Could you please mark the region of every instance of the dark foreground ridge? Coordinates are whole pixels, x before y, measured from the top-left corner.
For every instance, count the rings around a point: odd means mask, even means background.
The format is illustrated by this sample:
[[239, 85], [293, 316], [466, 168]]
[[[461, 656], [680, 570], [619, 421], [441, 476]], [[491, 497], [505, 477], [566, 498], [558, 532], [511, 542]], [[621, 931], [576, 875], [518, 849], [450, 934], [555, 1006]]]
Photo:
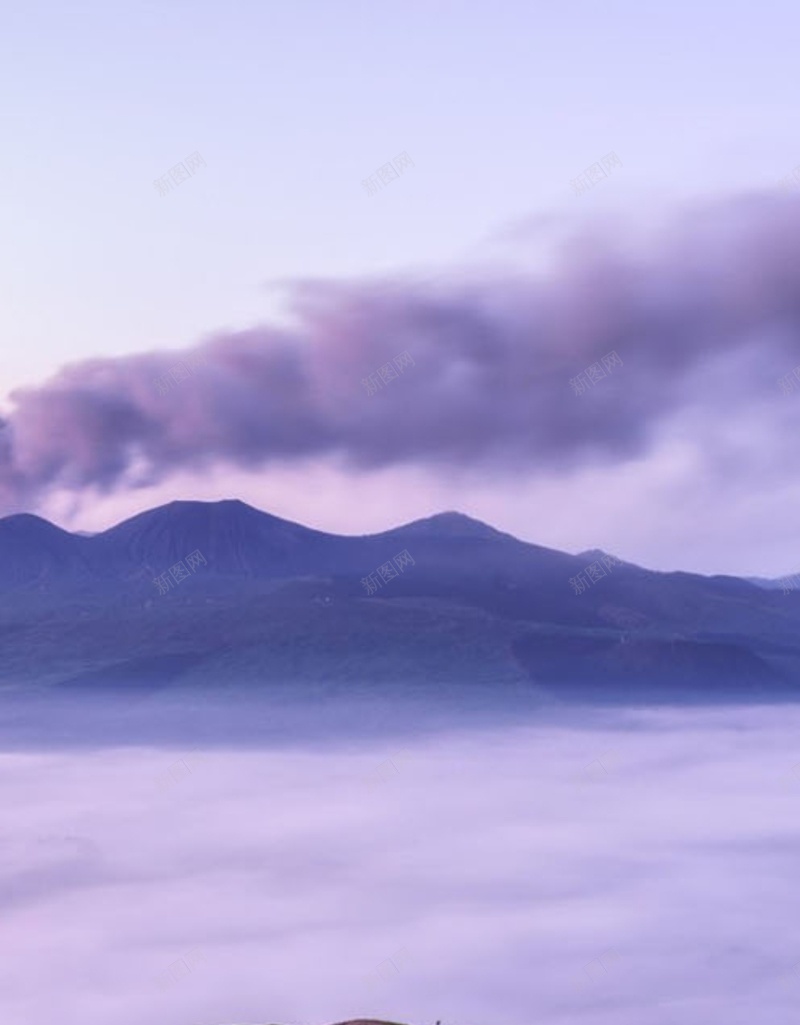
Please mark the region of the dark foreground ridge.
[[336, 1025], [402, 1025], [402, 1023], [391, 1022], [374, 1019], [354, 1019], [344, 1022], [336, 1023]]
[[549, 693], [602, 703], [617, 700], [791, 699], [800, 692], [800, 591], [785, 593], [734, 577], [652, 572], [595, 550], [576, 556], [524, 542], [459, 513], [448, 512], [370, 536], [341, 536], [313, 530], [232, 500], [212, 503], [176, 502], [143, 513], [95, 536], [69, 533], [33, 515], [17, 515], [0, 520], [0, 685], [15, 688], [57, 687], [61, 693], [129, 693], [156, 688], [168, 692], [216, 686], [223, 680], [263, 691], [279, 685], [390, 687], [543, 688]]
[[336, 1025], [402, 1025], [402, 1023], [391, 1022], [374, 1019], [354, 1019], [344, 1022], [336, 1023]]

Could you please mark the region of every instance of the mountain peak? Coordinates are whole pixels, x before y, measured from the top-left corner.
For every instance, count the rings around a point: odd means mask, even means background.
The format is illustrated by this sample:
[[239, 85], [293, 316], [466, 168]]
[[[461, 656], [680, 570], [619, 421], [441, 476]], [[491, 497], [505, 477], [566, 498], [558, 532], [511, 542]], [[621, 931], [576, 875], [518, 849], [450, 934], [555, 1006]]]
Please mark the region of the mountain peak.
[[176, 500], [139, 513], [106, 530], [105, 534], [118, 534], [127, 529], [140, 529], [146, 525], [152, 525], [164, 528], [178, 529], [195, 527], [222, 528], [226, 525], [285, 525], [300, 531], [306, 528], [261, 511], [238, 499], [226, 499], [217, 501]]
[[450, 510], [422, 519], [413, 521], [400, 529], [417, 535], [442, 536], [479, 539], [487, 538], [511, 537], [504, 533], [479, 520], [475, 519], [457, 511]]
[[102, 546], [127, 564], [165, 570], [185, 559], [190, 553], [199, 552], [214, 572], [224, 575], [258, 576], [302, 574], [313, 561], [317, 548], [327, 540], [327, 535], [261, 511], [237, 498], [210, 502], [177, 500], [140, 513], [89, 539], [96, 549]]
[[584, 558], [594, 560], [598, 560], [610, 554], [601, 549], [596, 548], [582, 551], [576, 554], [576, 558]]
[[41, 517], [30, 513], [17, 513], [0, 518], [0, 529], [22, 535], [27, 534], [33, 537], [35, 531], [37, 537], [69, 537], [70, 533]]

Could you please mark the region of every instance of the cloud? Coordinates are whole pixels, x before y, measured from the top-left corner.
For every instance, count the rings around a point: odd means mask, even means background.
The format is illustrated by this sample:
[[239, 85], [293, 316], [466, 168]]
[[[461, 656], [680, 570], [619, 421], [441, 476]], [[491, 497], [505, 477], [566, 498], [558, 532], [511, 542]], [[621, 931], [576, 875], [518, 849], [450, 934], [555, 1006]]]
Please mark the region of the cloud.
[[[7, 509], [37, 505], [52, 489], [105, 491], [156, 484], [178, 471], [200, 471], [215, 464], [248, 470], [326, 457], [356, 471], [403, 465], [446, 468], [483, 466], [497, 473], [552, 474], [577, 470], [594, 459], [617, 464], [651, 451], [658, 427], [688, 408], [701, 408], [701, 422], [714, 423], [731, 404], [764, 422], [765, 443], [781, 450], [800, 417], [800, 404], [779, 393], [777, 381], [800, 362], [800, 205], [791, 197], [756, 193], [685, 211], [668, 226], [637, 239], [628, 225], [573, 237], [554, 252], [547, 271], [473, 275], [437, 283], [408, 279], [338, 282], [300, 281], [288, 288], [289, 325], [217, 334], [188, 352], [152, 353], [72, 364], [41, 385], [12, 392], [5, 428], [0, 433], [0, 503]], [[568, 382], [612, 351], [622, 363], [578, 396]], [[371, 395], [361, 382], [406, 351], [413, 360]], [[708, 453], [722, 475], [736, 457], [719, 442]], [[159, 383], [173, 369], [169, 388]]]
[[141, 1025], [337, 1021], [360, 1016], [412, 1022], [562, 1025], [657, 1025], [678, 1018], [687, 1025], [789, 1021], [800, 990], [800, 928], [788, 897], [795, 889], [800, 789], [797, 709], [750, 708], [585, 715], [575, 711], [502, 730], [445, 729], [433, 735], [346, 745], [229, 751], [140, 749], [4, 754], [0, 759], [4, 827], [0, 847], [0, 1019], [31, 1025]]

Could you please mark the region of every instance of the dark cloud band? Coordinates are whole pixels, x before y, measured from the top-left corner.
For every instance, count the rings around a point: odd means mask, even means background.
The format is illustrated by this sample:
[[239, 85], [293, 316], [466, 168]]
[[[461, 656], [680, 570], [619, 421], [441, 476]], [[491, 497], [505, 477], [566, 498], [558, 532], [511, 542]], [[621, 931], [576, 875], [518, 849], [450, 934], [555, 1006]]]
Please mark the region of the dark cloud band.
[[[711, 403], [724, 394], [782, 401], [777, 380], [800, 362], [800, 207], [793, 198], [759, 194], [721, 202], [683, 215], [645, 251], [624, 251], [617, 238], [575, 240], [549, 274], [496, 278], [438, 287], [399, 281], [295, 284], [289, 292], [294, 319], [292, 329], [263, 328], [215, 336], [189, 352], [93, 360], [69, 366], [41, 386], [11, 393], [12, 409], [0, 436], [0, 499], [5, 509], [34, 504], [50, 489], [114, 488], [158, 481], [178, 470], [195, 469], [217, 462], [243, 468], [330, 455], [357, 469], [403, 464], [525, 468], [531, 473], [570, 469], [598, 456], [613, 462], [646, 451], [656, 425], [688, 402], [690, 380], [713, 359], [730, 355], [734, 369], [719, 382]], [[756, 375], [732, 358], [746, 348], [760, 352]]]

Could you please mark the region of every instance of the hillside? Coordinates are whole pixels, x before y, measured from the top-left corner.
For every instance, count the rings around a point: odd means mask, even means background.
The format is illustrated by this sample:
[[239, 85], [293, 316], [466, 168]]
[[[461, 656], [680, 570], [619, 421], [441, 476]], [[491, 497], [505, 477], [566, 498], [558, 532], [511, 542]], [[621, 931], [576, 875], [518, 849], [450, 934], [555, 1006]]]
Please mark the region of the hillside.
[[[575, 556], [524, 542], [458, 513], [445, 513], [373, 535], [349, 537], [313, 530], [259, 511], [237, 500], [212, 503], [177, 502], [145, 512], [95, 536], [70, 534], [34, 516], [0, 519], [0, 681], [5, 686], [57, 685], [68, 690], [211, 686], [223, 678], [260, 688], [295, 683], [372, 687], [408, 685], [462, 687], [545, 686], [554, 692], [608, 700], [616, 693], [787, 695], [800, 686], [800, 592], [784, 594], [732, 577], [649, 571], [594, 551]], [[570, 585], [580, 575], [583, 589]]]

